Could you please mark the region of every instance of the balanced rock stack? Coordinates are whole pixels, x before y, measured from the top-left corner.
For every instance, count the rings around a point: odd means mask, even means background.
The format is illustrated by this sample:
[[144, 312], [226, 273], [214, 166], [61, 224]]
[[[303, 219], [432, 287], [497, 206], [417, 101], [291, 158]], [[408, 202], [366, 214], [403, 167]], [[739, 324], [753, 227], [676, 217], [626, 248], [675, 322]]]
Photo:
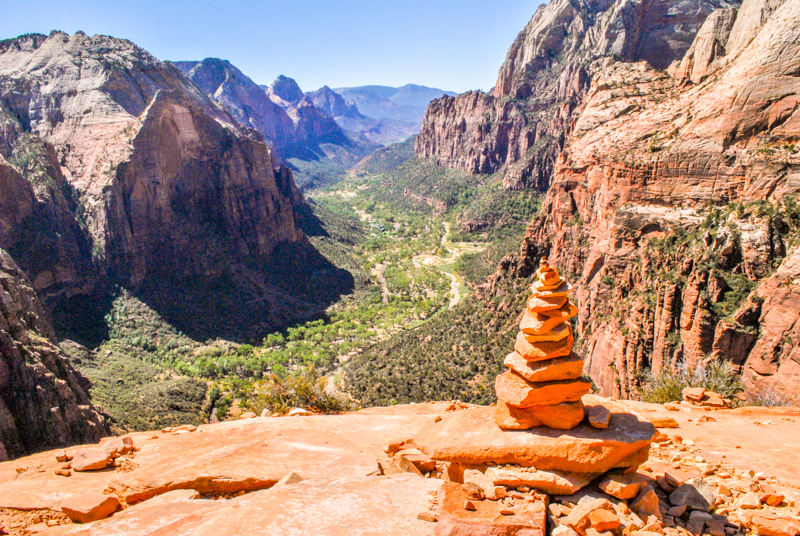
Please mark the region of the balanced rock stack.
[[510, 370], [498, 376], [495, 386], [499, 401], [495, 414], [495, 421], [500, 428], [506, 430], [523, 430], [543, 425], [551, 428], [565, 430], [577, 427], [584, 420], [584, 406], [581, 398], [590, 391], [591, 382], [581, 377], [583, 369], [583, 359], [573, 352], [574, 338], [569, 320], [578, 313], [577, 309], [569, 300], [568, 294], [573, 288], [543, 257], [537, 275], [537, 279], [531, 286], [533, 294], [527, 302], [527, 309], [523, 315], [513, 352], [506, 357], [504, 363]]
[[567, 297], [572, 287], [543, 258], [522, 318], [514, 352], [504, 359], [509, 370], [496, 378], [497, 407], [477, 407], [438, 417], [420, 430], [413, 443], [432, 460], [443, 463], [447, 482], [439, 492], [436, 536], [459, 536], [465, 534], [496, 534], [524, 536], [544, 536], [547, 532], [546, 514], [549, 495], [571, 495], [581, 490], [603, 474], [613, 472], [609, 478], [627, 485], [637, 468], [648, 459], [650, 446], [657, 433], [652, 423], [629, 412], [618, 403], [589, 393], [591, 382], [581, 378], [583, 362], [572, 350], [574, 341], [569, 319], [578, 313]]

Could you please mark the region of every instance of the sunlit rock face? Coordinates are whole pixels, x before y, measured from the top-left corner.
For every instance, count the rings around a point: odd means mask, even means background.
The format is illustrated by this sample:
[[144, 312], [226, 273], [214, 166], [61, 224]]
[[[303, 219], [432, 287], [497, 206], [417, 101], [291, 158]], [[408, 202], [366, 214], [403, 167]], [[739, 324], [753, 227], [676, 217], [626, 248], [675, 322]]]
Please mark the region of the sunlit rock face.
[[299, 302], [312, 309], [331, 296], [302, 296], [317, 271], [332, 274], [331, 297], [351, 284], [310, 246], [295, 221], [305, 205], [288, 170], [278, 166], [262, 135], [242, 125], [172, 64], [160, 61], [128, 41], [108, 37], [54, 32], [49, 36], [32, 35], [4, 42], [0, 49], [0, 145], [3, 149], [0, 173], [20, 193], [20, 203], [3, 210], [0, 241], [30, 277], [56, 318], [73, 317], [80, 300], [95, 302], [110, 286], [121, 285], [140, 295], [189, 331], [227, 333], [268, 330], [288, 321]]

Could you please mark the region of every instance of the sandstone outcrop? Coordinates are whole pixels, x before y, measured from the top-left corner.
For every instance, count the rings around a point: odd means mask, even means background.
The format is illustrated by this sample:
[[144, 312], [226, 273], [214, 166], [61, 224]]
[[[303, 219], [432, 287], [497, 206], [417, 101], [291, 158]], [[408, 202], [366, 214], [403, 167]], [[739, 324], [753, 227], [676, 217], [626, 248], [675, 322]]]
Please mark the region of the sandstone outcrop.
[[96, 441], [109, 433], [105, 420], [93, 407], [87, 394], [88, 380], [75, 370], [58, 345], [55, 335], [30, 281], [5, 251], [0, 250], [0, 460], [17, 457], [43, 448]]
[[[162, 62], [129, 42], [108, 37], [54, 32], [50, 36], [32, 35], [4, 41], [0, 47], [0, 122], [0, 180], [20, 197], [13, 207], [1, 202], [0, 246], [8, 250], [32, 281], [58, 324], [63, 317], [88, 323], [105, 313], [92, 309], [115, 284], [134, 292], [191, 335], [206, 333], [213, 318], [215, 334], [235, 337], [284, 324], [303, 302], [313, 309], [353, 283], [348, 275], [336, 270], [310, 246], [294, 219], [307, 209], [288, 169], [279, 167], [260, 133], [240, 126], [239, 121], [213, 101], [172, 64]], [[219, 98], [233, 98], [233, 86], [246, 91], [236, 72], [224, 70], [227, 81]], [[302, 288], [315, 274], [334, 278], [328, 283]], [[210, 83], [213, 73], [197, 70], [198, 81]], [[215, 284], [230, 289], [225, 295], [209, 295]], [[252, 304], [259, 310], [242, 311]]]
[[444, 97], [429, 105], [416, 146], [416, 156], [432, 158], [441, 165], [475, 173], [493, 173], [503, 170], [505, 187], [514, 189], [528, 187], [545, 190], [549, 187], [557, 158], [567, 142], [595, 76], [587, 66], [598, 57], [615, 57], [625, 61], [645, 61], [656, 68], [663, 69], [682, 58], [708, 15], [716, 9], [738, 5], [722, 1], [635, 3], [621, 1], [601, 3], [572, 3], [565, 0], [555, 0], [540, 7], [510, 48], [492, 94], [472, 92], [454, 97]]
[[[42, 530], [47, 535], [104, 536], [161, 532], [199, 536], [214, 534], [373, 534], [434, 536], [468, 530], [470, 534], [496, 534], [499, 527], [525, 534], [565, 536], [601, 532], [678, 536], [687, 532], [744, 536], [751, 531], [779, 536], [795, 536], [798, 475], [794, 468], [798, 431], [793, 420], [800, 416], [796, 408], [755, 408], [715, 411], [715, 420], [696, 426], [697, 417], [707, 414], [701, 407], [673, 413], [680, 426], [678, 434], [661, 434], [639, 471], [606, 475], [566, 473], [513, 465], [436, 463], [426, 478], [414, 471], [392, 471], [387, 455], [396, 460], [404, 451], [421, 463], [428, 463], [411, 439], [437, 419], [479, 413], [492, 425], [492, 407], [470, 409], [466, 404], [440, 403], [372, 408], [349, 414], [289, 419], [248, 419], [201, 426], [193, 433], [151, 432], [130, 435], [137, 449], [117, 459], [115, 467], [102, 471], [76, 474], [67, 479], [52, 475], [58, 450], [0, 463], [0, 525], [17, 532]], [[162, 473], [162, 482], [186, 482], [189, 489], [175, 489], [132, 504], [116, 491], [117, 484], [139, 472]], [[61, 512], [63, 506], [78, 502], [88, 511], [112, 497], [121, 498], [122, 508], [106, 519], [73, 526]], [[614, 403], [587, 395], [587, 406], [607, 405], [615, 411], [613, 422], [634, 410], [655, 419], [671, 414], [663, 406], [626, 401]], [[246, 488], [245, 474], [259, 475], [266, 464], [285, 464], [283, 477], [268, 489]], [[191, 474], [217, 474], [216, 480], [185, 478]], [[114, 445], [116, 439], [101, 441], [100, 448]], [[532, 487], [549, 487], [550, 497]], [[192, 486], [207, 486], [203, 495]], [[91, 503], [81, 497], [92, 493]], [[372, 472], [378, 464], [385, 470]]]
[[603, 395], [619, 397], [639, 397], [642, 373], [696, 368], [715, 358], [731, 362], [748, 385], [749, 395], [797, 401], [789, 386], [797, 372], [787, 334], [794, 329], [796, 316], [789, 287], [778, 290], [777, 282], [795, 271], [793, 200], [798, 191], [800, 121], [797, 114], [798, 70], [798, 3], [748, 0], [741, 6], [723, 6], [707, 20], [682, 59], [676, 51], [670, 77], [645, 61], [621, 62], [608, 58], [595, 59], [584, 66], [591, 81], [557, 159], [541, 214], [530, 225], [519, 256], [500, 275], [530, 276], [542, 254], [565, 273], [575, 275], [576, 316], [575, 343], [585, 350], [586, 370]]
[[279, 151], [292, 149], [298, 144], [292, 120], [282, 107], [276, 104], [269, 98], [264, 90], [228, 61], [215, 58], [207, 58], [199, 62], [173, 62], [177, 67], [203, 91], [220, 104], [241, 124], [255, 129], [262, 133]]

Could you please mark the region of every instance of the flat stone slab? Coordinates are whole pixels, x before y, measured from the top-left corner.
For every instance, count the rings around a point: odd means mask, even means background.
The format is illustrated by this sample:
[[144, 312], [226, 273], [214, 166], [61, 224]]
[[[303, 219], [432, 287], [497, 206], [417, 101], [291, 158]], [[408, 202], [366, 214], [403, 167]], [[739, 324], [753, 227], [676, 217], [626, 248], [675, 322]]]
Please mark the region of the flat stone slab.
[[585, 422], [572, 430], [562, 431], [539, 427], [528, 430], [501, 430], [494, 422], [494, 408], [481, 408], [462, 411], [445, 416], [441, 421], [430, 424], [421, 430], [415, 438], [416, 445], [433, 459], [475, 465], [490, 461], [500, 464], [516, 464], [535, 467], [542, 470], [581, 473], [600, 473], [628, 464], [640, 454], [645, 453], [656, 434], [656, 428], [649, 422], [625, 411], [624, 407], [595, 396], [588, 395], [583, 398], [585, 404], [606, 406], [613, 415], [609, 427], [604, 430], [595, 429]]
[[[16, 460], [0, 463], [0, 507], [22, 510], [48, 509], [59, 512], [62, 502], [87, 492], [103, 492], [109, 489], [119, 490], [123, 496], [143, 493], [150, 496], [174, 489], [190, 488], [231, 493], [243, 490], [264, 489], [294, 470], [304, 479], [330, 479], [365, 476], [378, 471], [377, 460], [384, 455], [383, 448], [392, 438], [410, 439], [423, 426], [445, 411], [450, 403], [436, 403], [377, 408], [349, 414], [298, 418], [258, 418], [199, 426], [195, 432], [179, 434], [152, 432], [130, 434], [139, 450], [131, 460], [133, 471], [125, 472], [110, 467], [105, 470], [75, 473], [69, 478], [54, 475], [54, 471], [64, 465], [55, 459], [61, 449], [40, 453]], [[65, 449], [69, 455], [85, 447], [77, 446]], [[89, 447], [104, 449], [110, 439]]]
[[324, 534], [328, 536], [432, 536], [435, 524], [416, 519], [419, 513], [429, 511], [432, 494], [442, 484], [440, 480], [422, 478], [408, 474], [388, 476], [336, 479], [328, 481], [305, 481], [250, 493], [231, 500], [188, 499], [192, 492], [182, 491], [171, 492], [127, 509], [110, 518], [87, 525], [59, 527], [43, 534], [47, 536], [145, 536], [159, 534], [174, 536], [306, 536], [310, 534]]

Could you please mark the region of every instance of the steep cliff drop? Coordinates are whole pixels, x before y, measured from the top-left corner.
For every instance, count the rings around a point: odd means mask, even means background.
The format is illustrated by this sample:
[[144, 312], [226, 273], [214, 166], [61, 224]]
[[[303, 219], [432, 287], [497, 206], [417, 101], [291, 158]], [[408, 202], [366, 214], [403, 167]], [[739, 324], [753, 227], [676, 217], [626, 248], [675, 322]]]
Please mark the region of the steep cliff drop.
[[512, 45], [500, 70], [495, 88], [489, 94], [475, 91], [434, 101], [428, 108], [416, 146], [416, 156], [432, 158], [441, 165], [475, 173], [503, 173], [505, 187], [510, 189], [533, 188], [546, 191], [550, 184], [557, 157], [566, 145], [594, 78], [597, 58], [613, 58], [627, 62], [644, 60], [659, 70], [682, 58], [707, 16], [718, 8], [736, 5], [722, 0], [698, 0], [683, 3], [664, 1], [646, 3], [614, 2], [570, 2], [566, 0], [554, 0], [540, 8]]
[[592, 82], [563, 151], [559, 156], [540, 216], [529, 226], [518, 270], [525, 275], [542, 254], [577, 280], [578, 345], [584, 353], [589, 374], [605, 396], [638, 397], [643, 375], [696, 367], [715, 358], [731, 362], [741, 374], [751, 397], [764, 397], [772, 403], [800, 403], [796, 388], [798, 375], [797, 344], [800, 319], [796, 291], [785, 283], [798, 275], [796, 240], [800, 222], [796, 208], [800, 171], [798, 95], [800, 88], [800, 3], [746, 0], [740, 8], [724, 8], [708, 18], [684, 58], [672, 64], [671, 76], [645, 62], [596, 61], [590, 69]]
[[40, 450], [73, 444], [95, 442], [110, 432], [103, 417], [92, 407], [87, 394], [88, 380], [75, 370], [58, 345], [52, 328], [29, 280], [5, 251], [0, 250], [0, 462]]
[[[6, 248], [32, 280], [61, 333], [95, 342], [102, 337], [102, 319], [109, 305], [106, 297], [118, 287], [126, 288], [184, 332], [201, 340], [218, 336], [239, 339], [253, 337], [314, 314], [352, 287], [352, 276], [332, 265], [310, 245], [299, 226], [309, 213], [288, 169], [278, 166], [262, 135], [241, 125], [171, 64], [162, 62], [128, 41], [102, 36], [54, 32], [49, 36], [31, 35], [0, 42], [0, 174], [21, 193], [19, 206], [1, 206], [0, 247]], [[277, 115], [284, 113], [265, 100], [263, 104]]]

